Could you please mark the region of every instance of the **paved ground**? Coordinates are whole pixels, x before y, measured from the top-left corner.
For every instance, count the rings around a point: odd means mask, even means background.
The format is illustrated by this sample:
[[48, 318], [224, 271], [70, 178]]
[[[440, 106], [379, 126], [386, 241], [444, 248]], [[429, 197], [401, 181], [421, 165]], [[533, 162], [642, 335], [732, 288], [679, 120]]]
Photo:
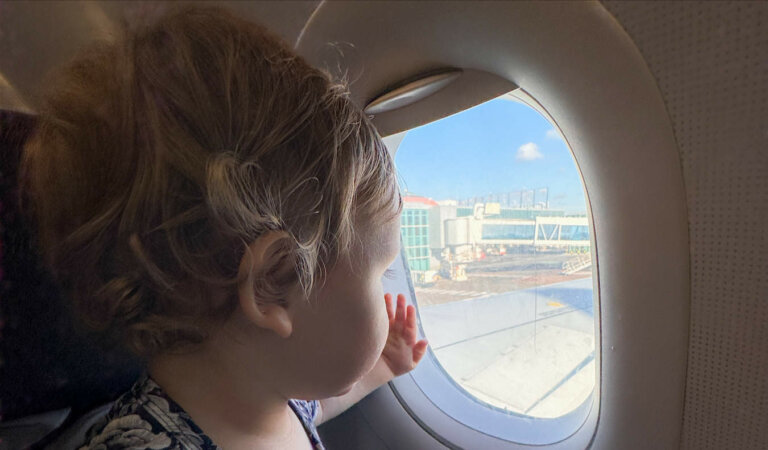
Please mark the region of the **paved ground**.
[[562, 253], [540, 254], [510, 254], [502, 257], [493, 256], [481, 261], [467, 263], [467, 280], [459, 281], [442, 279], [428, 286], [416, 286], [415, 289], [420, 307], [445, 303], [492, 294], [504, 293], [532, 287], [551, 284], [585, 278], [591, 276], [591, 267], [579, 273], [568, 275], [562, 275], [562, 266], [566, 262], [579, 256]]
[[432, 348], [445, 370], [465, 389], [477, 397], [495, 406], [538, 417], [557, 417], [573, 409], [586, 399], [593, 389], [595, 378], [594, 347], [594, 328], [591, 277], [538, 287], [494, 294], [481, 291], [465, 290], [465, 297], [479, 297], [439, 304], [423, 305], [419, 294], [421, 324]]

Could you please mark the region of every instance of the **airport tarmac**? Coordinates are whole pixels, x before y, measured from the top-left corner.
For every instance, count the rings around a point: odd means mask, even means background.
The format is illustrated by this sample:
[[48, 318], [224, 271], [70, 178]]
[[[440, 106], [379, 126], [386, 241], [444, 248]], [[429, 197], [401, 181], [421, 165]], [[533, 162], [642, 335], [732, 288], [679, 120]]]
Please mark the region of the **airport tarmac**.
[[557, 417], [574, 409], [591, 394], [595, 381], [594, 340], [595, 326], [593, 316], [592, 278], [584, 278], [503, 293], [488, 294], [455, 302], [419, 306], [422, 327], [438, 360], [447, 373], [467, 391], [479, 399], [500, 408], [536, 417]]
[[414, 286], [420, 307], [445, 303], [493, 294], [501, 294], [528, 288], [591, 277], [591, 268], [572, 274], [564, 274], [562, 268], [567, 262], [578, 259], [578, 255], [563, 253], [548, 253], [541, 252], [534, 254], [523, 254], [515, 253], [502, 256], [490, 256], [483, 260], [466, 263], [467, 279], [461, 281], [442, 278], [427, 285]]

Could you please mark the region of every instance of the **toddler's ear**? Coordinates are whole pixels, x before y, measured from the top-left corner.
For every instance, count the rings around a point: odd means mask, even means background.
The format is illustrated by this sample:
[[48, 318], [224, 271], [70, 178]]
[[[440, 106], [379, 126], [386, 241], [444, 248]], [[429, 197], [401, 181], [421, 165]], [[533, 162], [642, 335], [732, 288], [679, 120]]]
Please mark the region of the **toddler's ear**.
[[246, 318], [259, 327], [270, 330], [286, 339], [292, 334], [293, 318], [290, 298], [298, 281], [296, 275], [292, 251], [294, 244], [290, 234], [280, 231], [267, 231], [249, 244], [240, 263], [238, 278], [238, 294], [240, 307]]

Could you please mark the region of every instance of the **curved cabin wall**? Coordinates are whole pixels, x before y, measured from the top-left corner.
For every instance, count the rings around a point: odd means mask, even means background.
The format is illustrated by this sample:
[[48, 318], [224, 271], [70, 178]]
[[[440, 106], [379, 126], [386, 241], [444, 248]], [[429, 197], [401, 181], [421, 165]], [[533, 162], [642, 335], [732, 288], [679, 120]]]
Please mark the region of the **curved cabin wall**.
[[[765, 131], [768, 77], [768, 5], [757, 2], [682, 2], [530, 3], [344, 3], [310, 1], [285, 4], [224, 2], [245, 16], [258, 19], [293, 43], [301, 36], [300, 51], [320, 65], [348, 68], [354, 97], [363, 105], [390, 85], [430, 68], [452, 66], [473, 70], [522, 87], [540, 102], [563, 130], [582, 170], [592, 204], [599, 261], [601, 328], [600, 390], [585, 445], [604, 448], [767, 448], [768, 440], [766, 343], [768, 335], [765, 222], [768, 218], [768, 135]], [[0, 14], [0, 108], [34, 111], [34, 93], [52, 63], [70, 56], [81, 44], [110, 30], [109, 22], [137, 7], [136, 3], [5, 3]], [[386, 440], [392, 449], [441, 447], [421, 426], [427, 426], [423, 418], [409, 416], [390, 389], [381, 389], [346, 415], [354, 426], [337, 429], [347, 445]], [[445, 115], [464, 108], [444, 96]], [[467, 105], [491, 98], [465, 91]], [[408, 390], [407, 376], [393, 383], [400, 396]], [[476, 448], [485, 443], [498, 444], [480, 437], [465, 447]], [[453, 423], [458, 440], [466, 431]], [[690, 287], [690, 340], [687, 332]], [[354, 48], [334, 44], [354, 43]]]
[[[560, 127], [575, 155], [591, 202], [598, 262], [600, 324], [600, 388], [586, 425], [556, 447], [577, 448], [593, 444], [595, 448], [673, 448], [680, 439], [688, 337], [689, 271], [687, 223], [684, 187], [678, 152], [664, 103], [651, 74], [633, 42], [599, 3], [448, 3], [436, 9], [428, 3], [344, 4], [329, 2], [322, 5], [305, 31], [299, 50], [318, 65], [333, 66], [324, 60], [326, 42], [350, 43], [355, 53], [346, 60], [345, 70], [354, 75], [353, 96], [363, 105], [391, 83], [433, 67], [456, 67], [489, 72], [517, 84], [539, 102]], [[393, 383], [397, 392], [416, 419], [446, 443], [468, 448], [512, 448], [510, 444], [473, 431], [439, 415], [409, 382], [406, 376]], [[397, 420], [380, 408], [385, 401], [383, 394], [360, 406], [373, 429]], [[457, 112], [447, 100], [442, 109], [448, 113]], [[370, 31], [386, 29], [386, 38]], [[376, 433], [385, 437], [384, 425]]]
[[681, 447], [687, 449], [768, 449], [768, 240], [765, 236], [768, 218], [768, 2], [607, 2], [606, 6], [633, 39], [651, 69], [667, 106], [678, 144], [687, 193], [690, 228], [691, 282], [690, 332], [685, 409]]

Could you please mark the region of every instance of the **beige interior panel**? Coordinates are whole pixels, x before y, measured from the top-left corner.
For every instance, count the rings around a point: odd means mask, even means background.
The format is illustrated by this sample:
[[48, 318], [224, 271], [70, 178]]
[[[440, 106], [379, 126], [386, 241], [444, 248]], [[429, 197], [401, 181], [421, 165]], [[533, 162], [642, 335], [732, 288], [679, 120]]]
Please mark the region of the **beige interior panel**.
[[[124, 19], [131, 23], [146, 17], [152, 18], [172, 3], [119, 1], [109, 2], [87, 1], [35, 1], [31, 2], [3, 2], [0, 6], [0, 80], [0, 108], [31, 112], [35, 110], [39, 91], [47, 73], [53, 68], [69, 60], [76, 52], [96, 39], [109, 39]], [[295, 43], [308, 19], [321, 2], [304, 0], [287, 2], [246, 2], [230, 1], [218, 2], [240, 16], [263, 24], [291, 44]], [[206, 4], [206, 2], [186, 2], [192, 4]]]
[[[352, 95], [362, 106], [396, 80], [407, 79], [417, 71], [447, 66], [486, 71], [507, 79], [534, 97], [560, 126], [582, 172], [592, 208], [598, 263], [601, 329], [599, 419], [593, 444], [595, 448], [670, 448], [680, 440], [688, 335], [689, 275], [685, 195], [678, 153], [665, 107], [655, 81], [633, 42], [600, 4], [571, 2], [443, 2], [438, 9], [433, 2], [353, 3], [326, 2], [317, 10], [298, 48], [301, 53], [320, 66], [340, 67], [350, 75]], [[451, 442], [461, 442], [468, 432], [446, 418], [444, 429]], [[353, 50], [340, 60], [325, 49], [330, 42]], [[482, 448], [513, 448], [484, 439]], [[428, 414], [428, 404], [416, 415]], [[371, 30], [383, 30], [381, 37]]]
[[[466, 70], [462, 79], [422, 102], [373, 118], [384, 136], [460, 111], [518, 86], [537, 100], [562, 129], [583, 174], [592, 209], [598, 261], [600, 327], [600, 381], [593, 448], [763, 449], [768, 447], [768, 244], [765, 234], [768, 217], [768, 3], [762, 2], [349, 2], [223, 2], [239, 15], [261, 22], [297, 47], [309, 60], [350, 82], [351, 95], [361, 106], [400, 81], [434, 69], [456, 67]], [[139, 2], [47, 2], [0, 2], [0, 108], [34, 112], [46, 73], [92, 40], [111, 35], [122, 16], [152, 15], [156, 6]], [[378, 424], [394, 424], [402, 433], [392, 442], [403, 443], [421, 431], [391, 392], [379, 392], [363, 402], [361, 416], [379, 433]], [[431, 442], [424, 434], [411, 442]]]
[[765, 235], [768, 218], [768, 2], [608, 2], [606, 6], [635, 41], [658, 83], [673, 123], [686, 183], [691, 246], [691, 316], [685, 411], [681, 447], [688, 449], [768, 449], [768, 240]]

